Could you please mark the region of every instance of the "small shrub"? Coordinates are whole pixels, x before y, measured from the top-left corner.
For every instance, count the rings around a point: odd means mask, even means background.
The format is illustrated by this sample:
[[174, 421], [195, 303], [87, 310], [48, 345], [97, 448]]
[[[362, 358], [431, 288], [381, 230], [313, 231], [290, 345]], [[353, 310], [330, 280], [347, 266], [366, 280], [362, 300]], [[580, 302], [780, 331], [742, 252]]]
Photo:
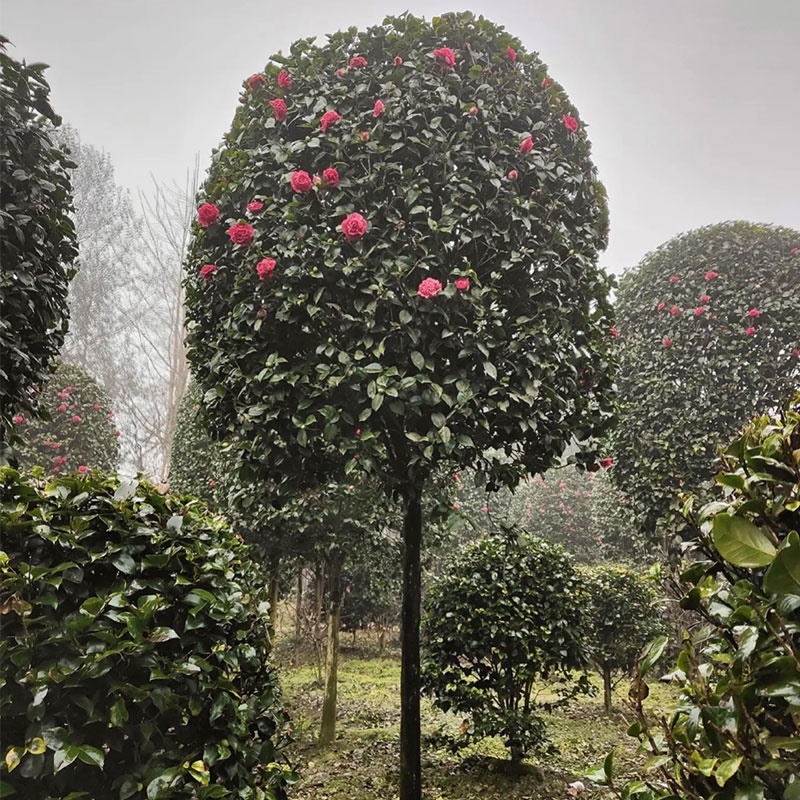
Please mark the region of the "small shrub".
[[149, 484], [100, 477], [62, 477], [51, 483], [6, 468], [0, 471], [3, 538], [0, 575], [0, 608], [4, 621], [0, 648], [4, 753], [2, 793], [32, 800], [86, 796], [96, 800], [159, 800], [166, 798], [283, 798], [285, 781], [293, 779], [278, 750], [285, 725], [277, 680], [271, 664], [266, 592], [245, 546], [199, 505], [160, 495]]
[[[432, 586], [425, 603], [423, 681], [437, 708], [467, 715], [472, 721], [461, 728], [467, 738], [500, 736], [509, 748], [514, 768], [528, 752], [547, 752], [548, 738], [542, 714], [564, 704], [578, 693], [591, 690], [585, 673], [576, 679], [572, 672], [586, 665], [582, 642], [584, 634], [584, 592], [571, 558], [558, 546], [526, 535], [490, 537], [468, 548], [448, 572]], [[533, 685], [540, 680], [551, 683], [557, 698], [544, 703], [532, 698]]]

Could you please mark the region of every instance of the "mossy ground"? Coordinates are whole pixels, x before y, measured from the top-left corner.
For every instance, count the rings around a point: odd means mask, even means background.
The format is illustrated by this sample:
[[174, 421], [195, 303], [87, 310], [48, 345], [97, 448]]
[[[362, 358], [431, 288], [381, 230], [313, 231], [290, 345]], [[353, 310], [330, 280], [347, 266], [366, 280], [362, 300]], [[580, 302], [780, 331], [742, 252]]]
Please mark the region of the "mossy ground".
[[[312, 662], [290, 665], [297, 660], [288, 649], [281, 648], [282, 681], [296, 739], [289, 754], [303, 778], [290, 792], [292, 800], [372, 800], [397, 796], [399, 753], [399, 690], [400, 676], [399, 651], [390, 650], [382, 657], [367, 643], [357, 647], [343, 646], [340, 668], [337, 737], [334, 745], [324, 749], [316, 745], [322, 702], [322, 689], [318, 681], [318, 667]], [[581, 779], [588, 788], [581, 798], [611, 797], [605, 789], [591, 786], [583, 777], [587, 770], [597, 765], [616, 746], [620, 772], [633, 772], [640, 760], [636, 755], [636, 742], [626, 736], [627, 723], [623, 700], [629, 686], [623, 680], [616, 689], [615, 714], [608, 718], [603, 712], [601, 695], [582, 698], [566, 709], [548, 717], [551, 735], [560, 754], [550, 759], [530, 759], [519, 777], [507, 775], [507, 752], [499, 740], [489, 739], [455, 752], [440, 743], [443, 733], [456, 734], [462, 719], [440, 712], [423, 699], [422, 710], [424, 797], [428, 800], [501, 800], [553, 800], [568, 797], [567, 785]], [[674, 702], [667, 687], [655, 686], [649, 702], [652, 709], [667, 708]]]

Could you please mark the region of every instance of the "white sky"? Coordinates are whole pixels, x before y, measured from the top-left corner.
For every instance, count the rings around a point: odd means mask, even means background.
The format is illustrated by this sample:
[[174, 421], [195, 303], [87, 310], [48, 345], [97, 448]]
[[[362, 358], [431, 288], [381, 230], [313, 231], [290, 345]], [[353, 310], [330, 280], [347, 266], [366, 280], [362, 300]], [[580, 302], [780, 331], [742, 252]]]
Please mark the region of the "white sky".
[[[471, 9], [504, 26], [540, 56], [570, 95], [589, 128], [596, 164], [609, 192], [612, 232], [603, 264], [615, 272], [634, 264], [648, 251], [679, 232], [726, 219], [745, 219], [800, 228], [800, 0], [472, 0]], [[119, 182], [133, 190], [149, 187], [151, 173], [157, 180], [182, 182], [197, 152], [204, 170], [211, 151], [230, 124], [242, 80], [263, 67], [269, 56], [301, 37], [324, 34], [353, 25], [361, 28], [407, 10], [427, 18], [454, 8], [437, 2], [332, 0], [296, 2], [257, 0], [0, 0], [0, 31], [13, 42], [13, 56], [48, 63], [54, 108], [80, 132], [83, 141], [110, 152]]]

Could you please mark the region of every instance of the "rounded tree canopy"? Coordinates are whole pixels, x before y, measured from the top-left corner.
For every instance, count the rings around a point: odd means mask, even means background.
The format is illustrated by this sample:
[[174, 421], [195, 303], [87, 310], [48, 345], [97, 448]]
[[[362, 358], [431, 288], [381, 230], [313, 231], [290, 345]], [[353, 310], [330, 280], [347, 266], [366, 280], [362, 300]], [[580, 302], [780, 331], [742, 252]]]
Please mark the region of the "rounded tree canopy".
[[189, 358], [217, 436], [233, 435], [246, 442], [252, 459], [276, 476], [329, 474], [388, 461], [394, 481], [414, 481], [441, 458], [479, 466], [494, 482], [514, 483], [520, 470], [543, 470], [573, 436], [588, 443], [610, 418], [607, 354], [610, 331], [607, 278], [595, 264], [606, 242], [607, 212], [604, 189], [597, 179], [583, 121], [543, 63], [500, 27], [465, 12], [425, 21], [406, 14], [364, 31], [352, 29], [331, 36], [322, 47], [302, 39], [246, 82], [234, 122], [214, 160], [203, 193], [186, 275]]
[[620, 425], [614, 435], [615, 464], [612, 474], [633, 503], [647, 531], [652, 533], [680, 491], [694, 491], [714, 474], [714, 454], [756, 411], [773, 409], [790, 396], [800, 380], [800, 231], [739, 221], [714, 225], [679, 235], [645, 257], [639, 266], [622, 277], [618, 293]]
[[50, 131], [62, 122], [49, 105], [49, 86], [43, 76], [46, 65], [19, 63], [6, 53], [7, 38], [0, 36], [0, 160], [0, 261], [0, 351], [3, 355], [0, 364], [0, 426], [5, 427], [13, 413], [33, 410], [37, 403], [36, 389], [46, 380], [51, 368], [50, 361], [58, 354], [67, 329], [67, 297], [69, 281], [75, 272], [71, 266], [77, 255], [74, 226], [69, 215], [71, 208], [71, 186], [68, 170], [72, 165], [63, 151], [52, 142]]

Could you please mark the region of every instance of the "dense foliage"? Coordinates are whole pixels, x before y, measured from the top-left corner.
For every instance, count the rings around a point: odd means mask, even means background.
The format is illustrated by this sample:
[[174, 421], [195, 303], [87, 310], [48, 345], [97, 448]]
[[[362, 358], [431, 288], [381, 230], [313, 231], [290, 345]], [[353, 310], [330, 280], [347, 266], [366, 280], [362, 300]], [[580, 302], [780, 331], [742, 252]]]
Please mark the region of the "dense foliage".
[[50, 483], [6, 469], [2, 471], [3, 554], [0, 569], [0, 610], [4, 616], [2, 645], [3, 795], [14, 789], [17, 797], [38, 800], [84, 792], [96, 800], [180, 798], [280, 798], [290, 773], [279, 752], [285, 725], [277, 680], [270, 661], [270, 635], [264, 586], [245, 546], [197, 503], [184, 503], [133, 480], [119, 482], [96, 475], [61, 477]]
[[681, 491], [696, 491], [713, 476], [715, 452], [754, 414], [780, 407], [800, 385], [800, 332], [798, 310], [800, 291], [800, 231], [745, 222], [726, 222], [682, 234], [658, 248], [621, 279], [618, 295], [620, 423], [614, 435], [615, 466], [612, 474], [631, 501], [640, 525], [651, 536], [671, 529], [664, 517], [679, 518], [674, 501]]
[[95, 469], [110, 471], [117, 467], [119, 451], [113, 413], [107, 393], [83, 369], [59, 361], [40, 397], [39, 412], [45, 412], [44, 418], [31, 417], [19, 414], [13, 418], [15, 429], [24, 443], [16, 450], [20, 468], [27, 469], [37, 465], [54, 474]]
[[[11, 417], [16, 413], [33, 411], [37, 401], [37, 391], [49, 374], [51, 361], [59, 351], [67, 329], [67, 296], [69, 280], [75, 274], [71, 266], [77, 254], [74, 228], [69, 213], [71, 209], [70, 163], [65, 154], [51, 139], [52, 128], [61, 122], [48, 102], [49, 86], [43, 76], [46, 65], [20, 63], [6, 53], [6, 38], [0, 37], [0, 251], [0, 351], [3, 355], [0, 364], [0, 446], [5, 439]], [[0, 461], [9, 456], [5, 449], [0, 455]]]
[[[548, 740], [543, 713], [567, 702], [578, 692], [590, 690], [585, 674], [577, 677], [572, 672], [585, 666], [585, 592], [570, 557], [559, 546], [525, 535], [510, 535], [489, 537], [465, 550], [447, 573], [433, 584], [425, 600], [423, 680], [437, 707], [469, 717], [462, 729], [467, 738], [501, 737], [511, 752], [512, 762], [518, 763], [526, 753], [546, 751]], [[548, 682], [557, 699], [542, 702], [533, 696], [533, 686], [538, 681]]]
[[[649, 719], [639, 703], [636, 707], [638, 720], [632, 730], [653, 757], [646, 785], [638, 782], [624, 789], [623, 796], [643, 800], [680, 797], [689, 800], [763, 800], [796, 800], [800, 795], [800, 576], [800, 396], [779, 416], [758, 418], [722, 454], [722, 470], [717, 476], [722, 496], [695, 515], [688, 511], [702, 557], [683, 574], [688, 588], [682, 605], [701, 614], [706, 626], [693, 638], [686, 637], [672, 679], [682, 692], [679, 706], [672, 718]], [[646, 659], [632, 697], [646, 696], [645, 674], [653, 659]]]

